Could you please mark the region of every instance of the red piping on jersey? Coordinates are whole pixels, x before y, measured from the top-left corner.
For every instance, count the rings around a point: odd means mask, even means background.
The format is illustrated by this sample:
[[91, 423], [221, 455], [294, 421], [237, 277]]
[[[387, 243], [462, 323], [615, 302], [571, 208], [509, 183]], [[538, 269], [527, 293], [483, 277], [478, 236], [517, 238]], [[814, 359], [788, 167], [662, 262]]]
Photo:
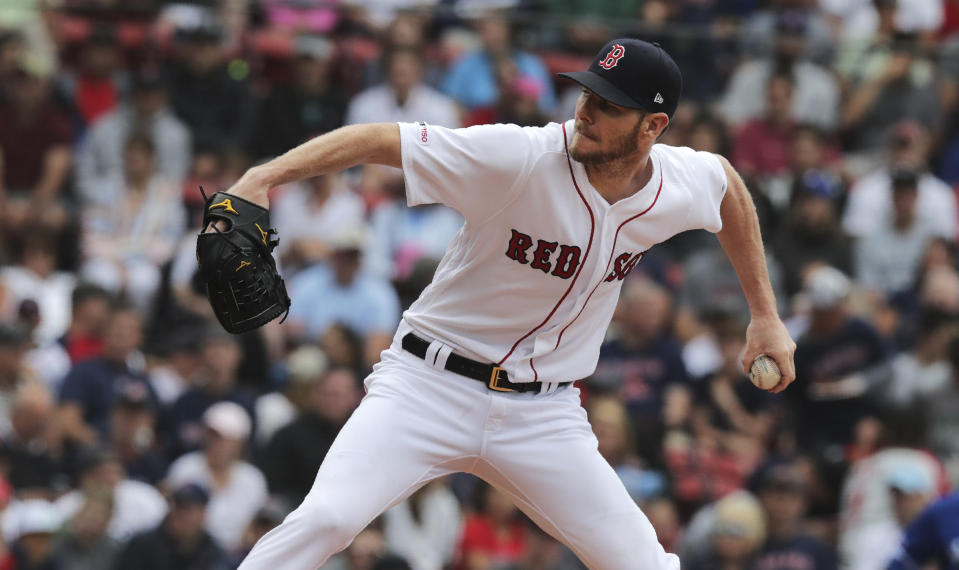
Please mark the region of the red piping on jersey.
[[585, 309], [594, 292], [605, 280], [606, 275], [609, 273], [610, 267], [615, 254], [615, 248], [620, 230], [629, 222], [645, 214], [654, 207], [657, 202], [661, 192], [663, 184], [662, 171], [661, 173], [661, 180], [655, 197], [652, 203], [644, 210], [622, 222], [617, 228], [614, 237], [609, 260], [606, 269], [598, 282], [588, 296], [583, 306], [574, 318], [561, 330], [554, 348], [554, 351], [559, 345], [565, 332], [579, 317]]
[[[496, 365], [501, 366], [508, 359], [515, 350], [519, 344], [547, 323], [555, 313], [558, 308], [572, 290], [577, 280], [586, 264], [591, 248], [595, 226], [595, 220], [594, 215], [586, 199], [575, 180], [569, 155], [565, 124], [565, 122], [562, 126], [564, 137], [564, 147], [566, 151], [567, 161], [574, 186], [589, 215], [590, 221], [590, 235], [586, 250], [575, 275], [567, 289], [544, 320], [516, 341], [509, 351]], [[532, 365], [532, 359], [530, 365], [534, 372], [534, 380], [538, 379], [538, 375]]]

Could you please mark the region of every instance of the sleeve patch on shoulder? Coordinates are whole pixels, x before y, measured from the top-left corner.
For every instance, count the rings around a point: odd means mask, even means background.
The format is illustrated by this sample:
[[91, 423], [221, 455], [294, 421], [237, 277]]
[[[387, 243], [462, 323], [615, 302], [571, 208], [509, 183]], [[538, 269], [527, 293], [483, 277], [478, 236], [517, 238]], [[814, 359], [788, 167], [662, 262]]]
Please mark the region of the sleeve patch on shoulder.
[[418, 122], [417, 125], [418, 128], [417, 139], [419, 143], [424, 146], [430, 146], [431, 142], [430, 131], [428, 125], [424, 122]]

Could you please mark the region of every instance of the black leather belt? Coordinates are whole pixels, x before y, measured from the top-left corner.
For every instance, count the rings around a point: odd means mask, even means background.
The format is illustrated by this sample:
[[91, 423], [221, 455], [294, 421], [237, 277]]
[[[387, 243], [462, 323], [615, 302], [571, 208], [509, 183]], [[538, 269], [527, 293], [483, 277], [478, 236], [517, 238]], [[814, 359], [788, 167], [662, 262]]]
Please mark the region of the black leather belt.
[[[507, 392], [539, 392], [542, 387], [542, 382], [530, 382], [516, 383], [510, 382], [506, 371], [498, 365], [480, 362], [452, 353], [447, 357], [444, 369], [484, 383], [491, 390]], [[420, 358], [425, 360], [430, 343], [411, 332], [406, 334], [402, 339], [401, 344], [403, 349]], [[557, 385], [564, 388], [573, 382], [562, 382]]]

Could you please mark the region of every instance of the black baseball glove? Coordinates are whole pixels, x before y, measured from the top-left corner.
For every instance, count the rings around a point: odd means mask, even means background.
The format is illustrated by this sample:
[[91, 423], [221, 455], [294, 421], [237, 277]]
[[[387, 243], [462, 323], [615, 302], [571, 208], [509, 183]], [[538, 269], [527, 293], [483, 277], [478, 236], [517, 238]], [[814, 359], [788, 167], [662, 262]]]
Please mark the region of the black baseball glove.
[[[197, 239], [197, 256], [200, 277], [207, 287], [207, 294], [214, 312], [224, 329], [231, 333], [241, 333], [258, 327], [289, 311], [290, 302], [283, 279], [278, 273], [271, 252], [279, 242], [276, 232], [270, 225], [268, 210], [243, 198], [218, 191], [206, 200], [202, 230]], [[210, 224], [220, 220], [227, 221], [229, 228], [221, 231]], [[214, 231], [207, 231], [211, 226]]]

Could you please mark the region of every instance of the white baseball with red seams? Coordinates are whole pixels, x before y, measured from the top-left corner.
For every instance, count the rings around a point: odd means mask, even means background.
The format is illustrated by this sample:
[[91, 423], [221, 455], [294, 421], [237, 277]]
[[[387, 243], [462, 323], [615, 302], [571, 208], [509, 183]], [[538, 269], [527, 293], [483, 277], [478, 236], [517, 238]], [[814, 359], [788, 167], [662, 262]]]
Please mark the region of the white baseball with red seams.
[[[678, 569], [680, 560], [659, 546], [654, 530], [601, 454], [574, 387], [558, 389], [556, 384], [587, 377], [596, 367], [599, 350], [625, 277], [651, 247], [680, 232], [700, 227], [715, 232], [721, 228], [720, 207], [728, 179], [716, 155], [658, 144], [651, 150], [652, 175], [645, 188], [611, 205], [589, 184], [584, 167], [566, 153], [574, 121], [538, 128], [492, 125], [453, 130], [421, 124], [401, 124], [401, 150], [409, 205], [439, 202], [459, 210], [466, 220], [437, 269], [433, 282], [405, 313], [393, 342], [366, 381], [367, 395], [337, 437], [307, 498], [283, 523], [260, 540], [240, 568], [247, 570], [313, 569], [347, 545], [371, 520], [430, 480], [459, 470], [474, 473], [506, 492], [539, 525], [570, 547], [590, 568], [606, 570]], [[512, 382], [543, 382], [540, 393], [501, 393], [443, 368], [451, 353], [504, 367]], [[410, 331], [431, 342], [425, 361], [401, 349], [401, 339]]]

